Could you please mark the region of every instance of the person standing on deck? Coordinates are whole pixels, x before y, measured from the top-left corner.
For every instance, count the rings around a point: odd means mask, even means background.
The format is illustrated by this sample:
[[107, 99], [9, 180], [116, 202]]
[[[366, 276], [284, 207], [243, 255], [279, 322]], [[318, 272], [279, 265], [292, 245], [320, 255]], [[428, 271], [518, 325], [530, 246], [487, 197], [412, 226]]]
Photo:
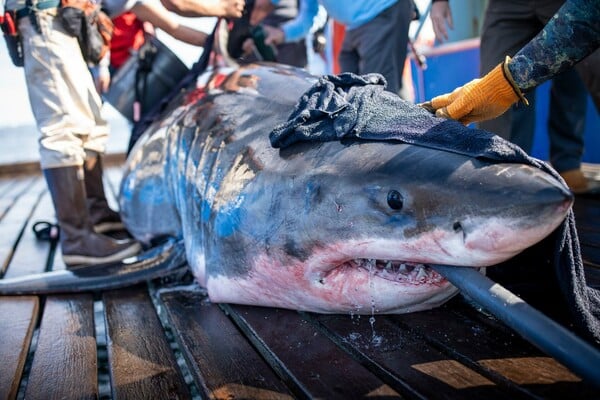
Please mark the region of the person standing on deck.
[[[596, 103], [600, 105], [600, 88], [596, 82], [599, 77], [600, 50], [586, 60], [586, 65], [579, 64], [576, 69], [568, 69], [552, 77], [552, 87], [550, 93], [550, 110], [547, 127], [550, 145], [550, 162], [565, 180], [568, 186], [576, 193], [583, 193], [594, 189], [581, 172], [581, 159], [583, 155], [585, 118], [587, 92], [580, 76], [583, 77]], [[507, 55], [512, 56], [538, 33], [563, 4], [565, 0], [553, 0], [542, 2], [527, 0], [490, 0], [487, 5], [481, 40], [481, 75], [488, 73]], [[479, 127], [493, 132], [518, 145], [529, 154], [532, 150], [535, 126], [535, 91], [527, 95], [531, 107], [516, 105], [497, 117], [480, 123]], [[431, 11], [431, 18], [436, 38], [441, 41], [447, 39], [446, 23], [452, 29], [452, 18], [448, 0], [434, 0]], [[580, 46], [577, 41], [562, 44], [566, 46]], [[582, 8], [587, 5], [581, 2]]]
[[[105, 150], [110, 127], [100, 113], [102, 103], [76, 37], [68, 34], [58, 15], [59, 0], [7, 0], [5, 7], [14, 17], [22, 41], [24, 73], [32, 111], [40, 133], [39, 143], [40, 163], [52, 200], [61, 231], [60, 240], [63, 259], [68, 268], [114, 262], [137, 254], [141, 249], [140, 243], [130, 239], [118, 240], [103, 234], [111, 230], [124, 229], [119, 214], [112, 210], [107, 202], [103, 186], [102, 156]], [[166, 0], [172, 7], [176, 6], [189, 15], [194, 16], [195, 1], [181, 0]], [[244, 0], [231, 0], [243, 4]]]
[[[272, 45], [298, 40], [308, 33], [318, 12], [319, 2], [325, 9], [329, 17], [347, 26], [339, 60], [342, 72], [352, 72], [357, 74], [380, 73], [386, 78], [388, 91], [398, 94], [402, 86], [402, 77], [407, 51], [409, 26], [414, 14], [414, 3], [410, 0], [360, 0], [346, 1], [324, 0], [300, 0], [300, 14], [295, 19], [284, 24], [279, 28], [265, 26], [266, 35], [265, 44]], [[281, 0], [257, 0], [253, 12], [262, 12]]]
[[6, 10], [13, 13], [22, 40], [24, 71], [31, 108], [40, 132], [39, 143], [40, 164], [49, 189], [60, 228], [60, 242], [64, 261], [67, 267], [112, 262], [137, 254], [141, 249], [140, 244], [130, 239], [117, 240], [103, 234], [108, 231], [123, 228], [119, 215], [110, 208], [105, 197], [101, 156], [105, 150], [109, 127], [100, 114], [101, 102], [77, 39], [67, 33], [58, 15], [59, 0], [6, 0]]

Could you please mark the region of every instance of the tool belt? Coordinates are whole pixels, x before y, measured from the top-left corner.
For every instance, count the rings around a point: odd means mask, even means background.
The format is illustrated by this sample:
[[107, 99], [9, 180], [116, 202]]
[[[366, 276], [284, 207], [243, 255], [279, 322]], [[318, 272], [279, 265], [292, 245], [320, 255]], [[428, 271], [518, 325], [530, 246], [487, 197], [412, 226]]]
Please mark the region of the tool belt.
[[21, 68], [24, 64], [22, 42], [19, 33], [18, 33], [16, 21], [17, 19], [14, 11], [6, 11], [4, 15], [1, 16], [1, 24], [3, 35], [9, 55], [14, 65]]
[[29, 17], [33, 26], [40, 34], [37, 11], [58, 8], [58, 17], [68, 34], [77, 38], [84, 59], [91, 64], [97, 64], [108, 51], [113, 31], [113, 25], [111, 19], [100, 9], [100, 5], [91, 0], [39, 0], [34, 3], [35, 0], [26, 0], [26, 7], [13, 11], [8, 11], [0, 18], [8, 50], [14, 65], [20, 67], [24, 65], [22, 41], [17, 28], [17, 21], [22, 18]]
[[18, 20], [25, 17], [32, 17], [32, 23], [39, 29], [35, 15], [35, 11], [59, 7], [60, 0], [40, 0], [35, 5], [29, 0], [26, 7], [18, 10], [7, 10], [4, 15], [0, 17], [2, 29], [8, 52], [14, 65], [18, 67], [23, 67], [24, 63], [24, 59], [22, 43], [22, 39], [18, 31]]
[[37, 3], [29, 5], [23, 8], [16, 11], [16, 19], [18, 20], [25, 17], [32, 15], [36, 11], [40, 10], [44, 10], [58, 7], [60, 4], [60, 0], [39, 0]]
[[77, 38], [84, 58], [87, 62], [96, 66], [110, 49], [110, 42], [113, 34], [114, 26], [110, 18], [101, 10], [100, 5], [90, 0], [61, 0], [61, 6], [59, 10], [59, 17], [67, 33]]

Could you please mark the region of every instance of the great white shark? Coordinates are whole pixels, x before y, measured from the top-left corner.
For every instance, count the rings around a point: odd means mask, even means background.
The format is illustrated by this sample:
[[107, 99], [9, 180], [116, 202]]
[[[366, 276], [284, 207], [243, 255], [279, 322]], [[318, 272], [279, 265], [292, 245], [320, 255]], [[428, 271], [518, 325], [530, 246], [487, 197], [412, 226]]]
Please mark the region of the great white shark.
[[[271, 146], [269, 133], [286, 119], [303, 93], [317, 81], [315, 77], [300, 69], [268, 63], [214, 68], [197, 78], [196, 84], [179, 94], [133, 148], [126, 163], [120, 190], [119, 202], [122, 218], [132, 235], [147, 245], [165, 237], [181, 239], [182, 248], [171, 241], [165, 252], [153, 252], [169, 265], [181, 258], [164, 254], [185, 251], [185, 258], [199, 285], [205, 287], [211, 301], [270, 306], [325, 313], [404, 313], [436, 307], [454, 296], [458, 290], [428, 265], [466, 266], [481, 269], [503, 262], [548, 236], [565, 218], [574, 198], [565, 185], [544, 171], [524, 164], [490, 162], [449, 151], [389, 141], [346, 140], [295, 144], [280, 150]], [[153, 258], [144, 265], [125, 262], [116, 279], [109, 276], [118, 269], [74, 272], [64, 271], [71, 278], [52, 281], [48, 276], [0, 281], [0, 294], [95, 290], [116, 285], [131, 272], [142, 279], [147, 266], [156, 277], [157, 258]], [[77, 286], [81, 278], [93, 278], [92, 284]]]
[[458, 291], [428, 264], [485, 267], [505, 261], [549, 235], [564, 219], [573, 199], [567, 188], [547, 173], [527, 165], [488, 162], [458, 154], [419, 146], [382, 141], [338, 141], [302, 143], [282, 149], [272, 148], [268, 134], [288, 116], [301, 95], [315, 82], [315, 78], [300, 70], [282, 65], [253, 65], [214, 71], [198, 88], [185, 94], [164, 120], [138, 142], [128, 160], [121, 188], [120, 207], [123, 218], [133, 235], [144, 243], [161, 236], [183, 237], [188, 262], [199, 284], [206, 288], [211, 301], [273, 306], [318, 312], [397, 313], [427, 309], [444, 303]]

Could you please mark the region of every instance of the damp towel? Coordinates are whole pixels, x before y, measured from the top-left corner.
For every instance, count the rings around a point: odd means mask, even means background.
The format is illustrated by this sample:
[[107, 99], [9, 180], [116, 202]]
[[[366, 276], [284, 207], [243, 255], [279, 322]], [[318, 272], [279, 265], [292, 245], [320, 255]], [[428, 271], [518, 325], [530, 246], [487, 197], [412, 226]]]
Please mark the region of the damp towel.
[[[328, 141], [345, 139], [390, 140], [464, 154], [473, 157], [501, 162], [524, 163], [541, 169], [563, 182], [557, 172], [544, 162], [529, 156], [517, 146], [487, 131], [469, 128], [456, 121], [438, 118], [419, 106], [412, 104], [385, 90], [385, 80], [380, 74], [369, 74], [361, 76], [349, 73], [323, 76], [302, 96], [286, 122], [274, 128], [270, 135], [272, 147], [281, 148], [303, 141]], [[586, 283], [573, 211], [571, 210], [563, 223], [547, 238], [508, 262], [488, 269], [488, 275], [511, 290], [551, 317], [572, 328], [595, 346], [600, 347], [600, 292], [590, 287]], [[543, 274], [539, 267], [540, 262], [549, 264], [554, 273]]]

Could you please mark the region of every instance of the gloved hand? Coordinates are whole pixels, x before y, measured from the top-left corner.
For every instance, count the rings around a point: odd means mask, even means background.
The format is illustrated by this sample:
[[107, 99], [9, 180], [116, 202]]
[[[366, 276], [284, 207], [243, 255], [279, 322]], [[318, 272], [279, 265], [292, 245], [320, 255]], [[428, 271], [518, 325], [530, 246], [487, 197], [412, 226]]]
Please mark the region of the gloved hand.
[[466, 125], [470, 123], [492, 119], [504, 113], [514, 103], [521, 99], [528, 106], [527, 101], [513, 79], [507, 67], [511, 57], [507, 56], [505, 61], [497, 66], [482, 78], [473, 80], [465, 85], [456, 89], [451, 93], [438, 96], [432, 99], [425, 107], [435, 112], [435, 116], [454, 119]]

